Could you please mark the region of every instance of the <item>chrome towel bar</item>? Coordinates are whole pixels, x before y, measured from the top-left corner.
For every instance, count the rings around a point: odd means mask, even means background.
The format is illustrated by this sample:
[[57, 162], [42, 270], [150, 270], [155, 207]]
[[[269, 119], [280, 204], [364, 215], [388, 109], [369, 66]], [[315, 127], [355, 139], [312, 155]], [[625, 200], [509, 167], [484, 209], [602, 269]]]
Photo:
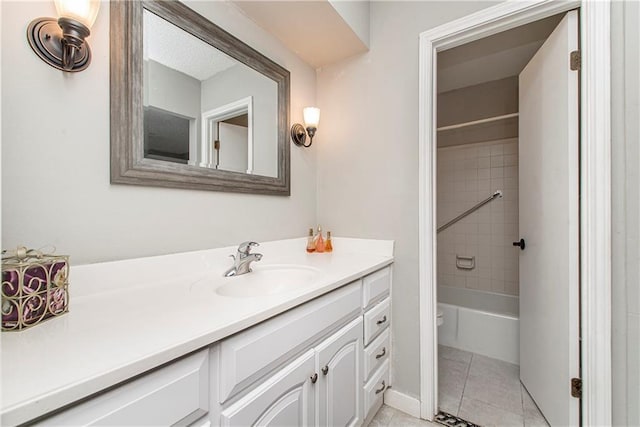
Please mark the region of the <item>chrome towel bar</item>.
[[502, 198], [502, 190], [496, 190], [493, 195], [482, 201], [478, 203], [474, 206], [456, 217], [442, 226], [438, 227], [437, 233], [439, 233], [452, 225], [456, 223], [485, 205], [497, 198]]

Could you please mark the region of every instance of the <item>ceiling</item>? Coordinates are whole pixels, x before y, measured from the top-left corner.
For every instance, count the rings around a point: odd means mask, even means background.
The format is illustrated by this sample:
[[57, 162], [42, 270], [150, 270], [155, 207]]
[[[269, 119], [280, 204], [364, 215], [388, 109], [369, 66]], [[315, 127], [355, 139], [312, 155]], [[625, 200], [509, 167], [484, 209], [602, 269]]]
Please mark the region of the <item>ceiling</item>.
[[438, 89], [439, 93], [518, 75], [541, 46], [564, 15], [556, 15], [551, 17], [503, 32], [438, 53]]
[[150, 59], [201, 81], [207, 80], [216, 74], [239, 63], [215, 48], [145, 9], [143, 15], [143, 29], [144, 33], [143, 56], [145, 60]]
[[323, 66], [368, 50], [368, 46], [359, 38], [335, 8], [327, 0], [315, 1], [299, 0], [293, 1], [274, 1], [234, 0], [234, 4], [250, 19], [277, 38], [288, 48], [309, 64], [316, 68]]

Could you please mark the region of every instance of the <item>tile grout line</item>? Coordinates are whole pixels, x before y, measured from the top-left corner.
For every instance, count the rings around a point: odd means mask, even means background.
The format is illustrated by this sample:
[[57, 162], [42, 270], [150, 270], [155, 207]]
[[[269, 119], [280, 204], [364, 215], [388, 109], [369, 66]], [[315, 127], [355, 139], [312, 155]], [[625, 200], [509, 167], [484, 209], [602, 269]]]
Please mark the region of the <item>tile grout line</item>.
[[394, 408], [394, 412], [393, 410], [391, 417], [390, 416], [389, 420], [387, 424], [387, 427], [390, 427], [393, 419], [394, 418], [396, 414], [396, 410]]
[[470, 368], [473, 361], [474, 354], [475, 353], [471, 352], [471, 357], [468, 365], [466, 374], [463, 388], [458, 406], [457, 411], [455, 415], [458, 416], [460, 413], [461, 408], [465, 390], [466, 390], [466, 386], [469, 378]]
[[525, 426], [525, 415], [524, 402], [524, 398], [523, 387], [521, 383], [519, 383], [519, 386], [521, 398], [522, 417], [522, 423], [523, 427]]

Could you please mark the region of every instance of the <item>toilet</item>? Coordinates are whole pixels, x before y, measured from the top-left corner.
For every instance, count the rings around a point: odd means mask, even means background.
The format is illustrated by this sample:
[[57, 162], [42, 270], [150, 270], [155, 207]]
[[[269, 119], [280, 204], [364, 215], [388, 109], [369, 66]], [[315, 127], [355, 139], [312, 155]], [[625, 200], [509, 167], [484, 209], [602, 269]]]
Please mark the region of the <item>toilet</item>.
[[444, 322], [443, 317], [443, 313], [442, 309], [438, 308], [437, 311], [437, 326], [440, 327]]

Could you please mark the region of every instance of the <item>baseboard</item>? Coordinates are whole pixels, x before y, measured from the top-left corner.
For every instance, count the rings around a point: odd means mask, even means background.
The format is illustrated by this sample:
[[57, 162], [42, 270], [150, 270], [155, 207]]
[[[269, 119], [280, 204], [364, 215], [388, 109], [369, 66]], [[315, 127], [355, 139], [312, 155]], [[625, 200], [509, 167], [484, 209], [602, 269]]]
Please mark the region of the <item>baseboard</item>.
[[389, 406], [416, 418], [420, 418], [420, 400], [393, 389], [387, 389], [384, 394], [384, 403]]

